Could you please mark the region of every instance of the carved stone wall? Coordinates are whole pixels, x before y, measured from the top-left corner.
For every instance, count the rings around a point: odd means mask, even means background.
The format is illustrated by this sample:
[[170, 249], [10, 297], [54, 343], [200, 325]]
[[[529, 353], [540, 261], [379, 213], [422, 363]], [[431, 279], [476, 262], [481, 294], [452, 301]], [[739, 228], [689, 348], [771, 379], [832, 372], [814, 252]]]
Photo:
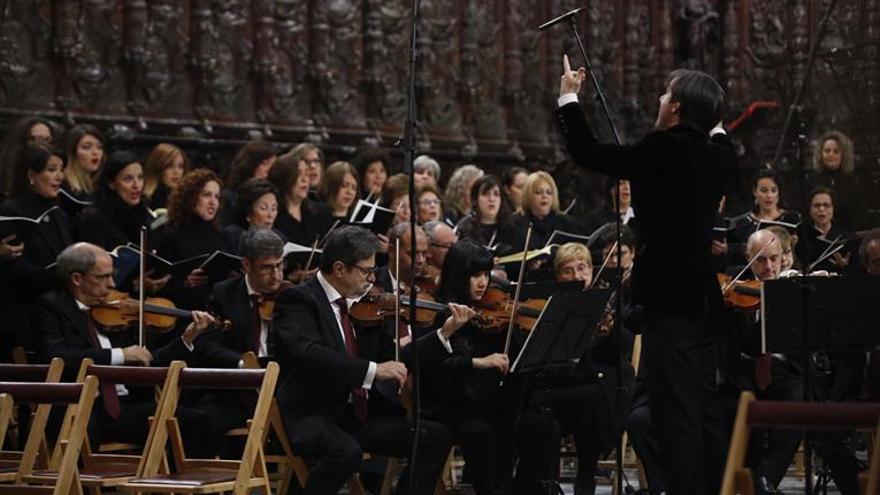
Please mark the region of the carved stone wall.
[[[348, 157], [363, 145], [391, 146], [401, 134], [405, 114], [412, 3], [408, 0], [6, 0], [0, 13], [0, 126], [27, 114], [42, 114], [68, 124], [91, 121], [143, 148], [160, 140], [175, 140], [212, 166], [221, 168], [230, 149], [257, 134], [285, 144], [308, 140], [323, 146], [331, 156]], [[542, 21], [581, 5], [589, 8], [577, 21], [623, 140], [632, 141], [651, 129], [666, 74], [675, 67], [697, 68], [715, 75], [729, 92], [731, 120], [755, 100], [778, 101], [780, 108], [746, 122], [735, 134], [746, 167], [755, 168], [772, 159], [787, 109], [801, 84], [810, 81], [799, 115], [805, 123], [797, 128], [811, 137], [835, 127], [853, 136], [863, 171], [879, 166], [871, 162], [880, 145], [880, 0], [838, 0], [812, 72], [808, 74], [808, 56], [828, 0], [422, 0], [418, 47], [420, 55], [416, 83], [420, 150], [436, 155], [451, 166], [470, 161], [492, 168], [510, 164], [557, 166], [565, 159], [551, 119], [558, 84], [560, 52], [576, 53], [564, 24], [542, 34], [535, 29]], [[611, 136], [588, 87], [581, 100], [604, 139]], [[565, 194], [576, 195], [587, 178], [561, 168]], [[797, 171], [787, 139], [779, 169], [791, 175]]]

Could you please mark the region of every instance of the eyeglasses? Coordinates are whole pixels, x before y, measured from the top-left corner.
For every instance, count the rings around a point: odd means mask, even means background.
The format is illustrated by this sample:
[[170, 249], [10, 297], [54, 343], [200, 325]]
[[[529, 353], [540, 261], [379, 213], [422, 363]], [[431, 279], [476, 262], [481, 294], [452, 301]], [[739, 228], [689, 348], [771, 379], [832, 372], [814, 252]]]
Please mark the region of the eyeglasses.
[[420, 205], [429, 206], [435, 206], [440, 204], [440, 200], [436, 199], [421, 199], [419, 202]]
[[322, 160], [318, 159], [311, 159], [307, 160], [303, 160], [306, 165], [310, 167], [316, 166], [322, 164]]
[[451, 243], [445, 243], [445, 244], [433, 242], [429, 244], [433, 247], [434, 247], [442, 249], [449, 249], [454, 245]]
[[375, 266], [371, 267], [364, 267], [357, 265], [347, 265], [352, 268], [356, 268], [365, 278], [369, 278], [371, 276], [375, 276], [378, 272], [379, 268]]
[[272, 263], [257, 265], [257, 271], [263, 274], [271, 274], [277, 271], [283, 272], [287, 266], [286, 259], [273, 264]]

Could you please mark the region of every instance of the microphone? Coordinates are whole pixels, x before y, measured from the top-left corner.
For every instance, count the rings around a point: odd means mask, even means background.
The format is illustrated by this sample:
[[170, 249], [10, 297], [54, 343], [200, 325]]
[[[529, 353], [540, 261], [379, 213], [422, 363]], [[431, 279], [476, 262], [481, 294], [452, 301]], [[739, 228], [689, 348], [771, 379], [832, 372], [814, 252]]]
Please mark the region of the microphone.
[[538, 30], [544, 31], [555, 25], [564, 21], [574, 16], [578, 15], [581, 11], [586, 10], [587, 7], [581, 7], [570, 11], [562, 15], [551, 20], [546, 22], [538, 27]]

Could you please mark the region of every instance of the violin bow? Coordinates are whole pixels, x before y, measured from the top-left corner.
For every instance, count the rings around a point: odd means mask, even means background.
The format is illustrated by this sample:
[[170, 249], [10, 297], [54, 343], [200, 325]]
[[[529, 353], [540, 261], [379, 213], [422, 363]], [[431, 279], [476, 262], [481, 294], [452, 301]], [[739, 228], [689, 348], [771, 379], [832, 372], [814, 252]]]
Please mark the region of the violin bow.
[[815, 261], [809, 265], [807, 267], [804, 271], [804, 274], [810, 274], [814, 269], [819, 264], [832, 256], [836, 253], [840, 251], [845, 245], [845, 243], [838, 243], [843, 234], [839, 234]]
[[316, 236], [314, 243], [313, 241], [312, 249], [304, 269], [305, 272], [308, 272], [310, 268], [317, 249], [318, 244], [320, 240], [320, 236]]
[[395, 291], [395, 326], [394, 331], [395, 357], [395, 361], [400, 361], [400, 337], [399, 333], [400, 325], [400, 312], [401, 290], [401, 282], [399, 270], [400, 266], [400, 237], [398, 236], [395, 240], [395, 280], [396, 284]]
[[524, 245], [522, 258], [513, 300], [511, 307], [511, 312], [504, 349], [504, 354], [508, 356], [511, 341], [517, 308], [517, 306], [521, 293], [521, 291], [526, 265], [528, 258], [528, 250], [533, 228], [533, 226], [530, 222], [526, 235], [525, 245]]
[[139, 267], [138, 316], [138, 338], [139, 346], [144, 347], [144, 314], [145, 292], [145, 272], [146, 226], [141, 226], [139, 241], [140, 254]]
[[744, 274], [751, 266], [755, 261], [766, 249], [771, 244], [776, 240], [776, 237], [774, 236], [756, 253], [735, 277], [729, 281], [727, 285], [722, 288], [722, 295], [727, 293], [740, 279]]
[[611, 257], [616, 251], [618, 241], [615, 241], [612, 246], [605, 258], [600, 268], [594, 277], [592, 282], [589, 288], [593, 288], [599, 279], [600, 279], [601, 275], [609, 262]]

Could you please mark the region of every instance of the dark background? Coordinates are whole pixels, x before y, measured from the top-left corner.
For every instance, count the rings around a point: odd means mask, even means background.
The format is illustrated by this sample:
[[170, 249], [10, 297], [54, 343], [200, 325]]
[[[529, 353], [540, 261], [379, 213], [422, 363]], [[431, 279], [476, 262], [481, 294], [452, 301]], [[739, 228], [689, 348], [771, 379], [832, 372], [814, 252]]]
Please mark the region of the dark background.
[[[240, 144], [258, 136], [287, 145], [307, 140], [322, 146], [330, 160], [350, 158], [359, 148], [372, 145], [391, 147], [402, 133], [405, 111], [411, 0], [0, 0], [0, 129], [22, 116], [39, 113], [68, 126], [78, 122], [94, 122], [112, 138], [112, 148], [125, 147], [144, 153], [156, 142], [171, 141], [183, 146], [195, 165], [223, 169]], [[554, 171], [566, 204], [577, 195], [576, 213], [589, 210], [600, 197], [601, 179], [569, 168], [551, 119], [561, 70], [560, 53], [573, 48], [564, 24], [541, 36], [535, 26], [579, 5], [590, 7], [578, 20], [588, 49], [624, 141], [632, 142], [651, 129], [668, 72], [677, 67], [699, 68], [716, 76], [729, 93], [728, 123], [755, 100], [778, 101], [779, 109], [754, 116], [734, 132], [746, 178], [756, 168], [772, 161], [789, 105], [808, 74], [808, 54], [829, 0], [581, 0], [423, 0], [419, 43], [421, 58], [418, 72], [419, 150], [439, 159], [447, 176], [457, 164], [472, 162], [494, 172], [515, 164]], [[817, 135], [832, 128], [845, 132], [855, 140], [857, 172], [868, 187], [878, 181], [876, 154], [880, 146], [880, 0], [838, 0], [832, 14], [799, 116], [791, 134], [806, 136], [804, 161], [796, 161], [790, 137], [784, 138], [783, 157], [775, 166], [787, 177], [784, 195], [792, 207], [800, 196], [798, 183], [803, 164], [808, 164]], [[587, 87], [581, 98], [598, 129], [610, 136]], [[745, 182], [733, 209], [749, 204]], [[876, 204], [880, 193], [868, 192]]]

